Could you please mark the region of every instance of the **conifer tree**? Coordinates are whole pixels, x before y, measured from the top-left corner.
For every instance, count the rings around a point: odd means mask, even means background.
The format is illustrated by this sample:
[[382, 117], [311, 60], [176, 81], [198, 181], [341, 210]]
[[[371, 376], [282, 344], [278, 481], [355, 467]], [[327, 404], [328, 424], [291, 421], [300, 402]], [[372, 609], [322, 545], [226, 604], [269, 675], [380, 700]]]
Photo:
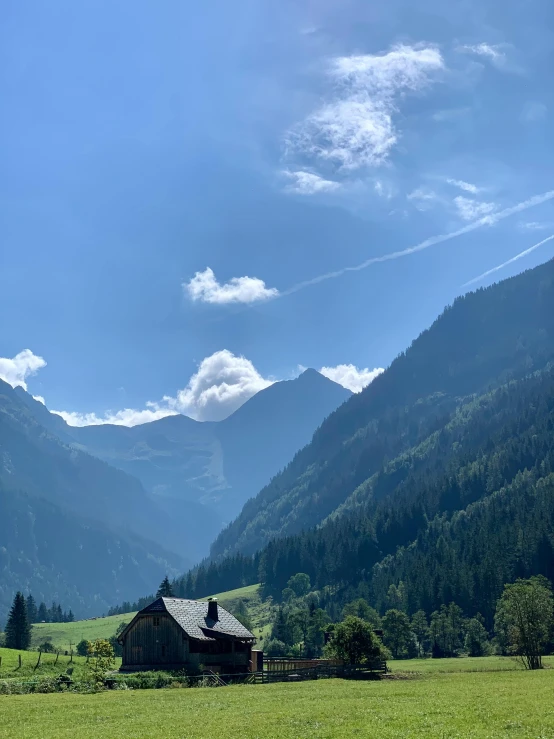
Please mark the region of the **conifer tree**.
[[48, 610], [45, 603], [41, 602], [38, 609], [37, 620], [37, 622], [42, 623], [40, 622], [45, 622], [49, 621]]
[[160, 585], [157, 591], [156, 596], [157, 598], [162, 597], [173, 597], [174, 594], [172, 586], [169, 580], [167, 575], [166, 575]]
[[6, 643], [6, 648], [25, 650], [29, 648], [31, 636], [31, 627], [28, 621], [27, 610], [25, 599], [21, 592], [17, 592], [14, 598], [13, 604], [9, 615], [5, 631]]
[[36, 623], [38, 614], [35, 600], [31, 593], [26, 600], [27, 614], [28, 620], [30, 624]]

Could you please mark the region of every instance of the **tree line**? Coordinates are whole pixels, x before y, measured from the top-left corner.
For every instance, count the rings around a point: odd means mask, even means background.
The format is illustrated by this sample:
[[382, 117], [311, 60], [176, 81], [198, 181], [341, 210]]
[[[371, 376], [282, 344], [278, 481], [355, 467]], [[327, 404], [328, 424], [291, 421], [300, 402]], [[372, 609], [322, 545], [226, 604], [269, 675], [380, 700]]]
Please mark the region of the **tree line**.
[[7, 620], [4, 639], [6, 648], [26, 650], [30, 647], [33, 624], [42, 622], [53, 623], [62, 623], [73, 622], [75, 618], [71, 609], [67, 612], [63, 611], [60, 604], [53, 602], [49, 609], [43, 601], [37, 606], [35, 599], [30, 593], [26, 598], [19, 590], [15, 595]]
[[[344, 606], [335, 623], [321, 604], [320, 592], [310, 590], [310, 580], [306, 573], [297, 573], [289, 581], [282, 595], [282, 603], [275, 607], [269, 639], [264, 645], [264, 652], [269, 656], [320, 657], [326, 655], [345, 657], [348, 639], [367, 641], [369, 651], [366, 656], [391, 656], [396, 659], [423, 657], [456, 657], [463, 653], [472, 657], [482, 657], [493, 653], [518, 657], [529, 670], [542, 667], [542, 655], [554, 650], [554, 603], [550, 581], [540, 576], [518, 580], [505, 586], [496, 604], [493, 630], [489, 631], [480, 613], [467, 618], [460, 606], [451, 601], [428, 615], [421, 609], [409, 616], [402, 608], [403, 596], [399, 589], [391, 589], [388, 608], [382, 615], [363, 598], [358, 598]], [[377, 641], [367, 636], [369, 630], [379, 637], [380, 649], [375, 651]]]

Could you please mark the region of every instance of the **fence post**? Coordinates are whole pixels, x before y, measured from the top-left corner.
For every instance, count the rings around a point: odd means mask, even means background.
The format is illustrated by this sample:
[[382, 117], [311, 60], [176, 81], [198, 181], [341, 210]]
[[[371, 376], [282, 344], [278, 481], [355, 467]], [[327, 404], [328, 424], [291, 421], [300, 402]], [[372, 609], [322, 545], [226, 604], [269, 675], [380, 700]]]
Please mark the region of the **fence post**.
[[22, 661], [21, 654], [19, 654], [18, 657], [19, 666], [18, 668], [19, 670], [22, 666]]
[[59, 650], [56, 655], [56, 659], [54, 663], [54, 665], [56, 665], [58, 661], [59, 655]]
[[41, 656], [42, 652], [43, 651], [39, 650], [39, 654], [37, 662], [34, 668], [34, 672], [39, 667], [41, 660]]
[[68, 664], [72, 664], [73, 660], [73, 650], [71, 649], [70, 655], [70, 659], [68, 663]]

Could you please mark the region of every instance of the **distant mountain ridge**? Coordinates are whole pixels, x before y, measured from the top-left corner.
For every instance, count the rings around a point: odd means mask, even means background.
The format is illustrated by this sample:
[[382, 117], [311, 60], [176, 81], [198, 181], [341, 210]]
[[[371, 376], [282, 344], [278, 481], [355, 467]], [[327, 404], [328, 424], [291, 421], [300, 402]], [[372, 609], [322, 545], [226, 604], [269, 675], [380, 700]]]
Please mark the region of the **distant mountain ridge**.
[[72, 427], [19, 387], [16, 391], [40, 422], [64, 441], [103, 460], [137, 478], [147, 490], [169, 509], [175, 503], [207, 506], [214, 523], [211, 531], [203, 531], [204, 540], [194, 544], [201, 554], [207, 553], [209, 544], [224, 521], [230, 521], [239, 513], [244, 503], [285, 466], [295, 453], [309, 442], [314, 432], [326, 416], [352, 395], [350, 391], [309, 368], [294, 380], [278, 382], [254, 395], [229, 417], [219, 422], [199, 422], [182, 415], [171, 416], [152, 422], [130, 427], [111, 425]]
[[73, 428], [22, 389], [0, 381], [0, 560], [4, 578], [0, 586], [0, 617], [17, 588], [32, 589], [37, 596], [69, 602], [76, 612], [89, 613], [93, 601], [101, 609], [153, 589], [166, 572], [177, 573], [205, 555], [221, 526], [222, 518], [235, 516], [246, 499], [264, 485], [311, 436], [324, 417], [352, 393], [312, 370], [291, 381], [276, 383], [249, 400], [230, 417], [219, 423], [201, 423], [180, 415], [130, 428], [113, 425]]

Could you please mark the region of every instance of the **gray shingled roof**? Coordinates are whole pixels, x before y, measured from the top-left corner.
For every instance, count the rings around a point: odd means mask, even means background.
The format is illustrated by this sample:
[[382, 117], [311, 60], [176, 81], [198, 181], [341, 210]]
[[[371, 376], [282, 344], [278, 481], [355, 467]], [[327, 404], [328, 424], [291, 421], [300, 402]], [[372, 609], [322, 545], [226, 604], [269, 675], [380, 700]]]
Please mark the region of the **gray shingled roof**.
[[248, 640], [254, 639], [253, 634], [249, 631], [231, 614], [218, 604], [218, 620], [214, 621], [208, 618], [208, 601], [202, 602], [177, 598], [161, 597], [142, 610], [139, 614], [166, 612], [171, 615], [187, 635], [191, 638], [206, 641], [214, 641], [219, 635]]

